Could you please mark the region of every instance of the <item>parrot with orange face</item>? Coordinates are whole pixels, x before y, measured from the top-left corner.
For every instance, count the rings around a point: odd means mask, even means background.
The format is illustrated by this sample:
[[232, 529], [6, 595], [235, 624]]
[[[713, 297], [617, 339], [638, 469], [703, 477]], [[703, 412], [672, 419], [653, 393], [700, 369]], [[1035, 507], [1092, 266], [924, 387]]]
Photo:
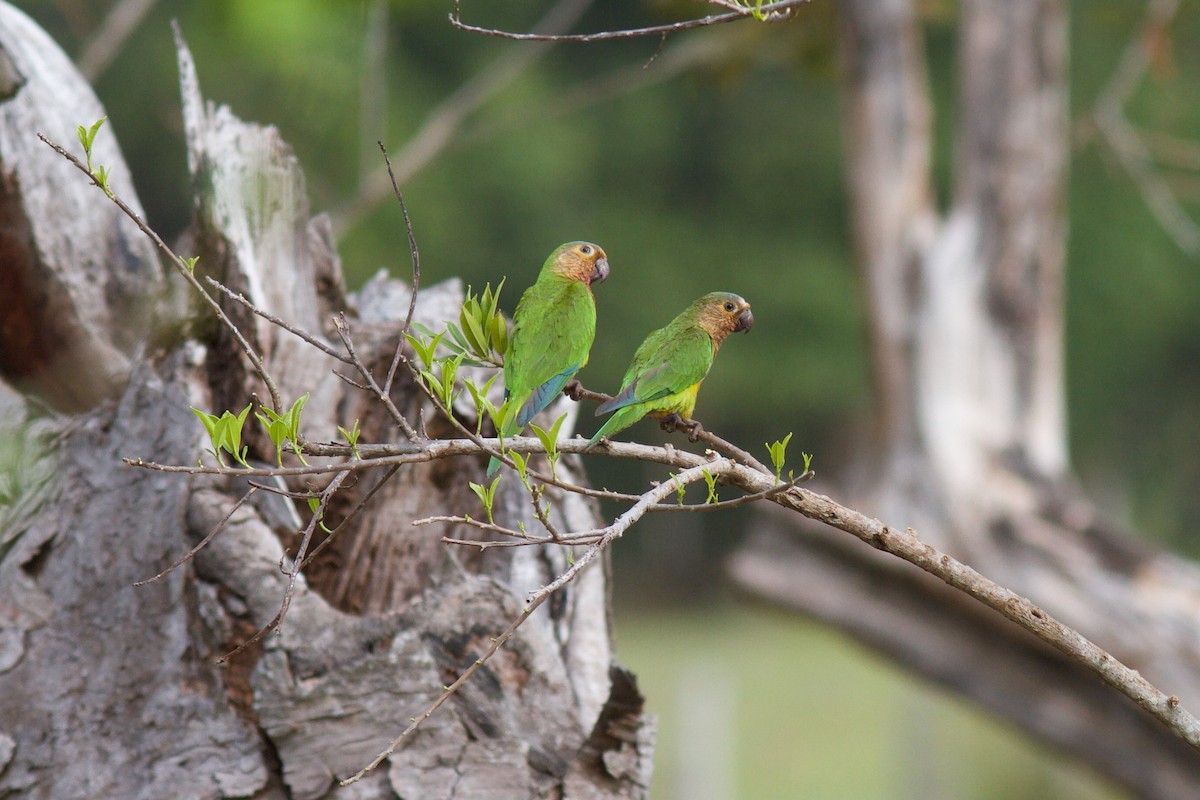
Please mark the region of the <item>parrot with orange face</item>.
[[[587, 362], [595, 332], [596, 314], [592, 284], [602, 282], [609, 275], [609, 263], [605, 251], [595, 244], [577, 241], [564, 244], [555, 249], [546, 260], [535, 282], [522, 294], [513, 317], [513, 327], [506, 353], [504, 367], [505, 397], [511, 409], [501, 431], [504, 438], [520, 432], [536, 414], [545, 409]], [[488, 475], [494, 474], [501, 463], [494, 458], [489, 462]]]
[[685, 421], [683, 426], [694, 431], [699, 423], [690, 422], [700, 385], [706, 376], [723, 341], [732, 332], [749, 331], [754, 323], [750, 306], [741, 296], [727, 292], [713, 292], [699, 298], [667, 325], [649, 334], [636, 351], [617, 395], [596, 408], [596, 415], [615, 412], [591, 438], [589, 446], [630, 426], [645, 416], [662, 417], [677, 415]]

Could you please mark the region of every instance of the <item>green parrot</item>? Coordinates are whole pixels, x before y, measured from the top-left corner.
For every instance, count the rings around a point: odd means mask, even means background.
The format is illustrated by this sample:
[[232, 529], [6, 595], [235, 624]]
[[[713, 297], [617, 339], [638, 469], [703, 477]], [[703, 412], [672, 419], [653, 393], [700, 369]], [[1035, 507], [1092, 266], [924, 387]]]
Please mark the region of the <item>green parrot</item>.
[[700, 424], [691, 420], [700, 384], [706, 376], [723, 341], [732, 332], [749, 331], [754, 323], [750, 306], [740, 295], [724, 292], [714, 292], [705, 295], [694, 302], [666, 326], [650, 333], [636, 351], [616, 396], [600, 405], [595, 412], [597, 416], [616, 411], [591, 438], [589, 447], [603, 437], [612, 435], [630, 426], [645, 416], [664, 417], [676, 415], [684, 421], [681, 425], [694, 435]]
[[[546, 260], [534, 284], [525, 291], [517, 304], [504, 365], [505, 399], [510, 401], [512, 410], [501, 432], [505, 438], [520, 433], [534, 416], [548, 406], [587, 361], [595, 333], [596, 311], [591, 285], [605, 280], [609, 273], [608, 259], [603, 249], [589, 242], [570, 242], [556, 248]], [[494, 474], [501, 463], [493, 457], [488, 464], [488, 475]]]

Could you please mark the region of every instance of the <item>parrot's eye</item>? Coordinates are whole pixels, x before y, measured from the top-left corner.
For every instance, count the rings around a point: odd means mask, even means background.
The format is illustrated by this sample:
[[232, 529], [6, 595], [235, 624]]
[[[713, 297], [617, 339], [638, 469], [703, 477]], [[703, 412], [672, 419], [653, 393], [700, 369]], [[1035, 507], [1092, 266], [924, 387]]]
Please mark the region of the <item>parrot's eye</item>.
[[733, 312], [737, 306], [731, 301], [727, 301], [724, 305], [724, 309], [728, 312]]
[[592, 254], [593, 250], [591, 246], [587, 245], [583, 245], [579, 247], [579, 252], [584, 255], [588, 255]]

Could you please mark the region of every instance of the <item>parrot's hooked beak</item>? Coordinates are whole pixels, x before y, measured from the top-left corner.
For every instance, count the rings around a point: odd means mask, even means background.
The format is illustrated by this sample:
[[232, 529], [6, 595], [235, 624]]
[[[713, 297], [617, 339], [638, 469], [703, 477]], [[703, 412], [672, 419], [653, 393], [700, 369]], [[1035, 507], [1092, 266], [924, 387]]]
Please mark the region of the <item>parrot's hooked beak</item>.
[[740, 331], [749, 332], [753, 325], [754, 321], [750, 308], [747, 308], [738, 315], [736, 323], [733, 330], [736, 332]]
[[594, 268], [589, 280], [589, 284], [593, 284], [603, 282], [609, 275], [609, 265], [606, 257], [601, 257], [595, 263]]

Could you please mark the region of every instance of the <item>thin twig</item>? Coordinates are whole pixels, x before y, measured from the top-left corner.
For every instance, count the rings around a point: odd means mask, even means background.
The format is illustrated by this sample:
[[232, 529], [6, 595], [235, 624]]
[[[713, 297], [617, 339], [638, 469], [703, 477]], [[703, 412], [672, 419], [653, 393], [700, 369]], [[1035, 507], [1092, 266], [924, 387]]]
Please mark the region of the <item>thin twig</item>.
[[[281, 397], [277, 386], [265, 368], [263, 361], [235, 324], [227, 317], [220, 305], [203, 287], [185, 261], [170, 248], [152, 228], [110, 188], [108, 196], [166, 256], [183, 278], [195, 289], [236, 341], [253, 368], [268, 389], [276, 412], [283, 413]], [[100, 187], [100, 181], [81, 160], [39, 132], [37, 137], [66, 159]]]
[[1200, 252], [1200, 227], [1182, 207], [1168, 183], [1155, 168], [1147, 144], [1125, 115], [1125, 107], [1141, 82], [1149, 64], [1147, 49], [1149, 34], [1169, 25], [1178, 8], [1178, 0], [1153, 0], [1147, 6], [1142, 23], [1131, 37], [1111, 78], [1094, 105], [1093, 116], [1098, 128], [1139, 191], [1158, 223], [1180, 249], [1189, 254]]
[[250, 485], [255, 488], [284, 497], [291, 499], [302, 500], [306, 500], [320, 495], [310, 490], [295, 491], [254, 481], [249, 481]]
[[127, 40], [138, 27], [158, 0], [120, 0], [112, 6], [101, 23], [89, 38], [76, 62], [78, 68], [89, 84], [95, 85], [98, 79], [121, 51]]
[[441, 695], [420, 715], [411, 719], [410, 725], [367, 765], [352, 776], [340, 782], [340, 786], [346, 786], [356, 782], [394, 753], [401, 743], [463, 686], [512, 636], [515, 632], [546, 598], [544, 597], [528, 604], [506, 629], [492, 641], [485, 653], [472, 664], [451, 684], [445, 687]]
[[[334, 464], [281, 467], [228, 467], [169, 465], [132, 458], [122, 459], [130, 466], [164, 472], [187, 474], [207, 474], [243, 477], [324, 475], [345, 471], [360, 471], [399, 464], [422, 463], [463, 455], [499, 455], [500, 439], [479, 437], [468, 431], [470, 437], [462, 439], [431, 439], [419, 442], [403, 442], [387, 445], [358, 445], [363, 458]], [[621, 441], [610, 441], [605, 448], [590, 448], [588, 440], [577, 438], [558, 442], [555, 446], [558, 452], [580, 454], [585, 453], [610, 457], [646, 461], [684, 468], [709, 462], [707, 457], [669, 446], [661, 447]], [[537, 437], [511, 436], [503, 439], [505, 452], [546, 454], [545, 447]], [[353, 455], [350, 447], [326, 443], [313, 445], [314, 450], [343, 453], [348, 457]], [[583, 494], [585, 488], [546, 477], [547, 484]], [[633, 496], [591, 489], [592, 496], [625, 501]], [[367, 453], [379, 453], [368, 458]]]
[[415, 440], [422, 438], [396, 407], [389, 394], [381, 389], [370, 371], [361, 360], [356, 353], [344, 313], [338, 313], [334, 318], [335, 328], [345, 347], [351, 362], [367, 382], [371, 390], [384, 405], [388, 412], [410, 440]]
[[[482, 551], [495, 547], [511, 547], [526, 546], [544, 542], [536, 542], [521, 540], [470, 540], [454, 538], [449, 536], [444, 536], [439, 540], [443, 543], [468, 547], [475, 547]], [[554, 543], [547, 538], [544, 543]]]
[[388, 471], [367, 493], [361, 500], [357, 502], [336, 526], [328, 532], [326, 537], [300, 564], [300, 570], [305, 569], [334, 539], [361, 511], [373, 497], [395, 474], [399, 469], [401, 465], [397, 464], [392, 466]]
[[612, 524], [594, 533], [601, 538], [592, 545], [564, 572], [553, 581], [530, 595], [530, 603], [539, 603], [554, 592], [574, 579], [590, 562], [645, 514], [651, 506], [655, 505], [682, 486], [702, 480], [707, 476], [724, 474], [736, 468], [737, 464], [730, 459], [722, 459], [683, 470], [671, 479], [645, 493], [640, 501], [620, 515]]
[[132, 586], [141, 586], [158, 581], [177, 568], [191, 559], [212, 540], [219, 531], [223, 529], [237, 510], [254, 495], [259, 488], [266, 488], [253, 485], [233, 506], [223, 519], [219, 521], [203, 539], [184, 555], [153, 577], [135, 582]]
[[237, 293], [210, 276], [206, 276], [205, 281], [231, 299], [268, 322], [275, 325], [292, 334], [329, 356], [349, 365], [353, 365], [352, 360], [316, 337], [276, 316], [260, 308], [241, 293]]
[[[463, 540], [446, 536], [442, 537], [443, 542], [484, 548], [494, 546], [519, 546], [549, 544], [575, 545], [593, 543], [601, 533], [595, 531], [580, 533], [562, 534], [553, 529], [551, 537], [536, 536], [522, 530], [505, 527], [466, 516], [435, 516], [413, 521], [412, 525], [423, 525], [435, 523], [462, 524], [512, 537], [518, 541], [491, 541]], [[656, 503], [647, 507], [647, 513], [662, 512], [709, 512], [737, 507], [770, 498], [814, 477], [815, 473], [811, 470], [788, 481], [764, 490], [729, 500], [715, 503], [688, 503], [682, 504]], [[635, 503], [641, 501], [645, 495], [630, 495]]]
[[301, 571], [301, 563], [304, 559], [312, 536], [317, 526], [321, 521], [330, 500], [338, 491], [343, 481], [350, 475], [350, 471], [343, 471], [336, 475], [322, 491], [318, 505], [302, 534], [301, 542], [291, 567], [286, 573], [288, 577], [288, 583], [279, 609], [274, 617], [256, 633], [219, 659], [217, 663], [224, 663], [263, 638], [272, 631], [279, 629], [289, 609]]
[[[410, 524], [414, 526], [421, 526], [433, 524], [461, 524], [519, 539], [531, 543], [553, 543], [552, 538], [539, 536], [517, 529], [513, 529], [490, 522], [486, 522], [472, 517], [462, 516], [438, 515], [414, 520]], [[471, 542], [464, 542], [471, 545], [490, 544], [487, 542]]]
[[544, 484], [537, 487], [530, 486], [529, 488], [531, 499], [533, 505], [535, 516], [549, 533], [552, 541], [556, 542], [563, 542], [564, 538], [562, 534], [550, 520], [546, 508], [544, 508], [541, 502], [541, 498], [546, 486]]
[[[549, 34], [512, 32], [472, 25], [462, 22], [460, 12], [460, 1], [456, 0], [454, 11], [449, 14], [450, 23], [458, 29], [482, 35], [520, 41], [549, 42], [578, 42], [583, 43], [654, 36], [662, 37], [680, 31], [716, 25], [754, 17], [755, 9], [751, 7], [740, 7], [726, 13], [661, 25], [584, 34]], [[764, 15], [772, 15], [771, 21], [779, 21], [790, 17], [798, 5], [807, 4], [810, 0], [776, 0], [778, 1], [762, 5], [760, 11]]]
[[[443, 152], [454, 139], [466, 118], [481, 107], [548, 52], [551, 45], [541, 47], [509, 48], [433, 108], [396, 156], [395, 173], [398, 184], [404, 184]], [[339, 237], [385, 198], [388, 192], [388, 182], [373, 176], [360, 186], [358, 194], [345, 206], [332, 214], [334, 232]], [[541, 19], [535, 29], [548, 32], [569, 29], [592, 4], [594, 0], [560, 0]]]
[[403, 327], [398, 338], [396, 350], [385, 380], [384, 392], [390, 394], [396, 372], [403, 355], [407, 335], [410, 329], [415, 310], [420, 283], [420, 255], [409, 213], [402, 193], [399, 188], [387, 150], [383, 142], [379, 140], [378, 145], [383, 154], [392, 188], [401, 210], [410, 247], [410, 258], [412, 266], [412, 283], [409, 306]]
[[363, 391], [369, 392], [372, 391], [368, 385], [358, 382], [344, 374], [334, 370], [332, 374], [339, 379], [348, 385]]
[[771, 470], [743, 449], [720, 437], [705, 428], [701, 428], [697, 433], [698, 440], [708, 444], [715, 449], [724, 453], [760, 472], [771, 474]]

